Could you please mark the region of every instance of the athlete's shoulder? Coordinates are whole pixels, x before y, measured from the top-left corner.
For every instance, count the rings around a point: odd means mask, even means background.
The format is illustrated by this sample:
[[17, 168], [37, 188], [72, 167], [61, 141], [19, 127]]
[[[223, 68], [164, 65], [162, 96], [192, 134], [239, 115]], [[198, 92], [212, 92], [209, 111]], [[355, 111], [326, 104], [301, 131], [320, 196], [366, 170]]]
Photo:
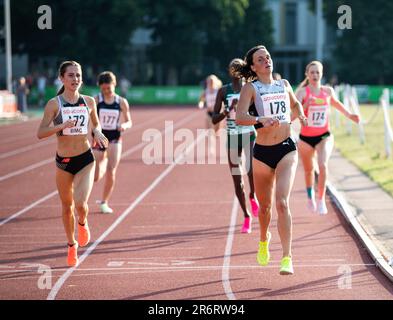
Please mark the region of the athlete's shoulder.
[[291, 86], [288, 80], [286, 79], [281, 79], [277, 81], [281, 81], [286, 87], [291, 87]]
[[87, 102], [85, 103], [95, 104], [95, 99], [91, 96], [85, 95], [81, 95], [81, 97]]
[[331, 95], [332, 94], [334, 90], [333, 87], [332, 87], [329, 85], [325, 85], [321, 86], [321, 89], [327, 93]]
[[56, 96], [54, 97], [49, 100], [48, 101], [46, 105], [46, 108], [51, 108], [58, 107], [58, 96]]
[[124, 105], [128, 106], [129, 105], [128, 101], [125, 97], [119, 96], [118, 97], [120, 105]]
[[299, 87], [299, 85], [296, 89], [295, 94], [298, 95], [304, 95], [306, 92], [306, 87], [304, 86]]

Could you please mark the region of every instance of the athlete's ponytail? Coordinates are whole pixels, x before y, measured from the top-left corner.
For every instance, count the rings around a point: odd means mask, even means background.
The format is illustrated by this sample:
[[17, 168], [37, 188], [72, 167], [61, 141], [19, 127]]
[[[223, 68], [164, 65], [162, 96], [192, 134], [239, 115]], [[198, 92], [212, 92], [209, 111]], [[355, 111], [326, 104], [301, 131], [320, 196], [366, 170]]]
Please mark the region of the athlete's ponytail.
[[[74, 61], [65, 61], [63, 62], [62, 62], [59, 68], [58, 73], [59, 78], [62, 77], [64, 77], [65, 74], [68, 66], [76, 66], [80, 68], [81, 70], [81, 65], [78, 63]], [[62, 86], [57, 93], [57, 96], [62, 94], [64, 91], [65, 89], [63, 84]]]
[[63, 84], [62, 86], [59, 90], [56, 95], [58, 96], [62, 94], [64, 91], [65, 89]]
[[242, 63], [238, 65], [238, 67], [237, 71], [240, 76], [245, 78], [247, 82], [248, 81], [251, 81], [257, 78], [257, 76], [255, 72], [251, 70], [251, 65], [253, 65], [253, 54], [257, 51], [261, 49], [265, 49], [266, 51], [266, 47], [262, 45], [257, 45], [252, 48], [247, 52], [245, 57]]

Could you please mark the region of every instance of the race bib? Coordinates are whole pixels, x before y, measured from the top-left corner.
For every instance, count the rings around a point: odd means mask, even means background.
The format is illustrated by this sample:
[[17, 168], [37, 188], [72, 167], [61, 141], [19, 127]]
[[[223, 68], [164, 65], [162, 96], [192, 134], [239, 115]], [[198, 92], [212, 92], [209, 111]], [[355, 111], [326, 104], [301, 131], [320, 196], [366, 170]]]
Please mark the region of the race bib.
[[268, 94], [264, 94], [261, 98], [263, 103], [264, 115], [266, 117], [270, 117], [274, 119], [278, 119], [280, 123], [290, 123], [290, 105], [289, 96], [285, 93], [272, 93]]
[[[231, 106], [234, 99], [235, 101], [235, 98], [238, 102], [240, 95], [241, 94], [237, 93], [235, 94], [229, 94], [227, 95], [228, 107], [229, 109]], [[234, 108], [230, 110], [228, 117], [231, 119], [235, 119], [236, 117], [236, 104]]]
[[327, 116], [328, 108], [325, 104], [320, 106], [309, 106], [308, 109], [308, 126], [311, 127], [322, 127], [326, 126], [327, 122]]
[[103, 130], [117, 130], [118, 121], [119, 117], [119, 110], [107, 109], [105, 109], [101, 108], [99, 112], [99, 119]]
[[74, 127], [68, 128], [63, 129], [63, 135], [86, 135], [88, 132], [88, 123], [89, 117], [88, 108], [85, 106], [80, 106], [78, 107], [63, 107], [61, 108], [63, 123], [69, 120], [76, 120], [76, 124]]

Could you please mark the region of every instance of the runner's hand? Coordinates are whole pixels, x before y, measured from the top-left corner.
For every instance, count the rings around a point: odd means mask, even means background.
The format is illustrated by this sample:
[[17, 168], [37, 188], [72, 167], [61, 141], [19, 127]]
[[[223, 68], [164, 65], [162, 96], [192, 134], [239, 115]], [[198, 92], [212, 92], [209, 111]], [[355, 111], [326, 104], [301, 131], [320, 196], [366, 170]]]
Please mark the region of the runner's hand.
[[105, 136], [101, 131], [95, 129], [94, 132], [94, 139], [98, 144], [101, 148], [107, 148], [109, 143], [107, 138]]
[[76, 124], [76, 120], [68, 119], [70, 120], [65, 121], [63, 124], [63, 129], [74, 127]]
[[308, 121], [307, 117], [303, 116], [299, 116], [299, 120], [302, 126], [308, 126]]
[[264, 118], [259, 121], [263, 124], [263, 127], [279, 127], [280, 125], [280, 123], [278, 119], [268, 118]]

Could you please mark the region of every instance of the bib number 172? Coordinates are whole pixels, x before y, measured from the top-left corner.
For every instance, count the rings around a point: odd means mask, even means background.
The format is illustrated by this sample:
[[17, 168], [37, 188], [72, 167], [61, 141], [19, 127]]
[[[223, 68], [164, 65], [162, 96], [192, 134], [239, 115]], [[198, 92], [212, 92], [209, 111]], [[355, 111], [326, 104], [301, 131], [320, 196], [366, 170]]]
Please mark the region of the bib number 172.
[[[75, 126], [79, 126], [83, 127], [85, 123], [85, 116], [83, 115], [74, 115], [73, 117], [69, 116], [69, 120], [72, 120], [74, 117], [74, 120], [76, 120]], [[78, 123], [79, 121], [79, 125]]]

